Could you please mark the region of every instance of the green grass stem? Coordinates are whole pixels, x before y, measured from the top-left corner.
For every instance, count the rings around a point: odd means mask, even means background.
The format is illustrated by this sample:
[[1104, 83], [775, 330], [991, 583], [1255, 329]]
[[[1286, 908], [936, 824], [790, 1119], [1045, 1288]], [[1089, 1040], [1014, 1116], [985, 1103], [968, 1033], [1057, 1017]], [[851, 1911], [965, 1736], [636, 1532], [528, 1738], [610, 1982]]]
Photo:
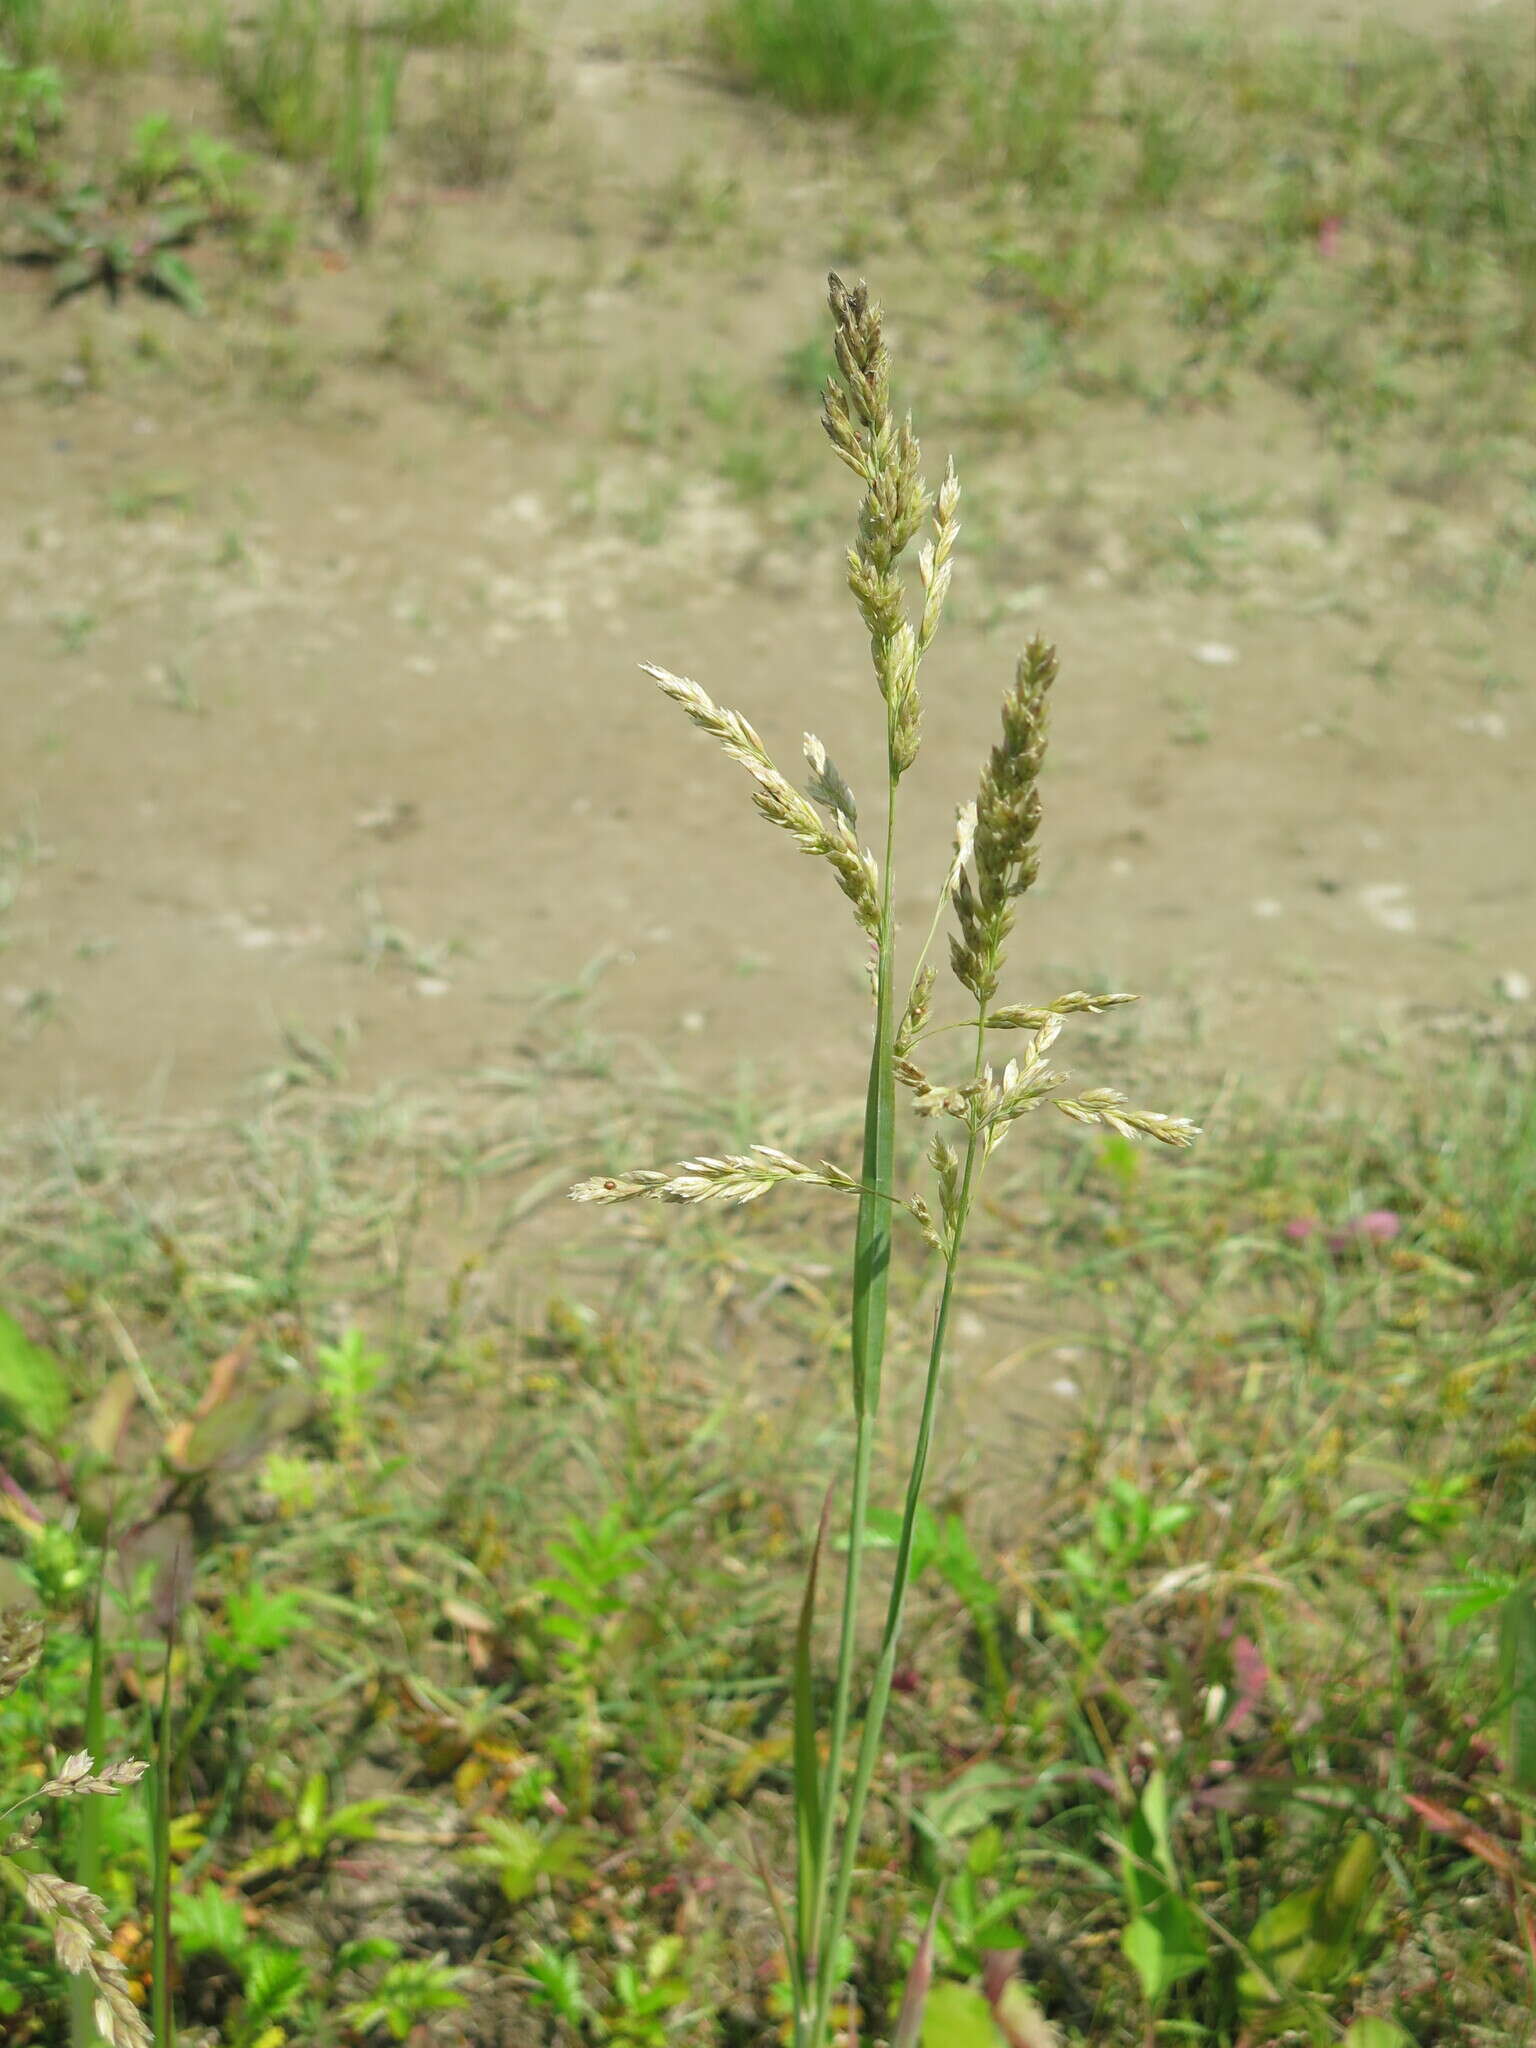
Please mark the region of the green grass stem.
[[[108, 1753], [104, 1704], [103, 1595], [106, 1555], [104, 1550], [98, 1567], [92, 1605], [91, 1650], [84, 1718], [84, 1744], [94, 1759], [100, 1760]], [[99, 1892], [102, 1872], [103, 1810], [100, 1800], [86, 1799], [79, 1804], [74, 1880], [93, 1893]], [[70, 2033], [72, 2048], [95, 2048], [100, 2038], [94, 2020], [92, 1987], [83, 1977], [73, 1976], [69, 1982]]]
[[171, 1719], [171, 1695], [173, 1631], [168, 1628], [165, 1640], [165, 1664], [157, 1724], [154, 1732], [155, 1762], [150, 1778], [152, 1934], [151, 2025], [156, 2048], [176, 2048], [172, 2000], [171, 1929], [172, 1862], [170, 1841], [171, 1821], [171, 1778], [174, 1761]]

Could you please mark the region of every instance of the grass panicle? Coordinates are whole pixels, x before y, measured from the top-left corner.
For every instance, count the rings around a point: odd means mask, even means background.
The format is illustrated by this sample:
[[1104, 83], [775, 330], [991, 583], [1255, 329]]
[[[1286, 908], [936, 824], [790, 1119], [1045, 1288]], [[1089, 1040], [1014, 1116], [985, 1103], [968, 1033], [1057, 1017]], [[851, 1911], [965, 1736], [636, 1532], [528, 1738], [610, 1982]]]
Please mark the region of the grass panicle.
[[[88, 1990], [90, 2023], [110, 2048], [150, 2048], [151, 2034], [129, 1990], [124, 1964], [113, 1948], [107, 1908], [94, 1889], [33, 1865], [30, 1855], [42, 1821], [41, 1803], [115, 1797], [138, 1782], [148, 1766], [133, 1759], [99, 1766], [88, 1750], [69, 1755], [27, 1798], [0, 1812], [0, 1822], [16, 1824], [0, 1846], [0, 1880], [14, 1890], [49, 1932], [59, 1967]], [[44, 1646], [44, 1628], [37, 1618], [12, 1610], [0, 1614], [0, 1700], [9, 1697], [35, 1671]]]

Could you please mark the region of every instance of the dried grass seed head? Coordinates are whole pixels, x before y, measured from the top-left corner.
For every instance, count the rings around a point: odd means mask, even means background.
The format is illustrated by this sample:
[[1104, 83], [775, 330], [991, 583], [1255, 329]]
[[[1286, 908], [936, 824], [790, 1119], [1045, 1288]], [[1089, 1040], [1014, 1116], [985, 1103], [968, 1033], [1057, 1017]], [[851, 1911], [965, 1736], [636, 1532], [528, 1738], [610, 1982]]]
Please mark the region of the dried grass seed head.
[[41, 1654], [45, 1633], [41, 1620], [19, 1608], [0, 1610], [0, 1700], [14, 1692], [36, 1665]]

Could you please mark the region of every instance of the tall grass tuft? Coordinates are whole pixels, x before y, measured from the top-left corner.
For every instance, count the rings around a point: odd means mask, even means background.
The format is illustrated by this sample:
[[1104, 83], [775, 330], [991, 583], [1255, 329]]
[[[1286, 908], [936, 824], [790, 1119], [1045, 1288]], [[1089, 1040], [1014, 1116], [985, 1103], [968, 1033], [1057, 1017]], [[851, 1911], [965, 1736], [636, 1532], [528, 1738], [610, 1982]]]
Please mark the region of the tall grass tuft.
[[44, 53], [43, 12], [42, 0], [0, 0], [0, 49], [16, 66], [29, 67], [38, 63]]
[[128, 0], [45, 0], [10, 0], [0, 10], [0, 43], [16, 45], [11, 52], [23, 63], [34, 62], [44, 55], [74, 70], [92, 70], [106, 73], [119, 72], [136, 63], [143, 54], [143, 41], [136, 9]]
[[321, 156], [332, 131], [333, 98], [326, 70], [326, 22], [322, 0], [269, 0], [246, 31], [229, 22], [226, 0], [214, 0], [207, 28], [207, 52], [234, 114], [281, 155], [296, 161], [311, 161]]
[[956, 40], [956, 22], [949, 0], [718, 0], [709, 17], [711, 37], [724, 62], [749, 85], [802, 112], [911, 117], [930, 104], [939, 90]]
[[521, 30], [520, 10], [515, 0], [407, 0], [393, 26], [414, 47], [460, 46], [480, 50], [502, 48], [516, 39]]
[[331, 161], [331, 174], [353, 230], [361, 240], [371, 235], [384, 193], [387, 151], [394, 125], [396, 103], [404, 53], [398, 46], [370, 37], [356, 16], [347, 24], [335, 141]]
[[[832, 1190], [856, 1202], [850, 1301], [850, 1400], [855, 1428], [836, 1675], [827, 1727], [817, 1727], [811, 1661], [817, 1578], [829, 1528], [831, 1494], [815, 1539], [791, 1668], [797, 1866], [792, 1913], [777, 1907], [793, 1998], [795, 2048], [824, 2048], [837, 1992], [860, 1838], [892, 1688], [962, 1246], [983, 1168], [1012, 1128], [1047, 1101], [1073, 1121], [1185, 1148], [1197, 1133], [1187, 1119], [1135, 1109], [1113, 1088], [1067, 1094], [1049, 1055], [1068, 1020], [1135, 1000], [1127, 994], [1072, 992], [1042, 1005], [998, 1002], [1015, 905], [1037, 876], [1041, 777], [1057, 655], [1038, 637], [1023, 653], [1001, 707], [1001, 733], [982, 768], [976, 798], [958, 810], [953, 846], [925, 942], [911, 966], [898, 970], [893, 861], [897, 791], [921, 749], [920, 666], [939, 628], [953, 571], [961, 489], [951, 462], [935, 496], [925, 486], [913, 427], [894, 413], [880, 311], [863, 284], [851, 290], [834, 274], [829, 294], [837, 372], [824, 391], [822, 423], [837, 455], [864, 487], [855, 541], [847, 553], [848, 584], [870, 638], [873, 672], [885, 715], [886, 789], [875, 854], [859, 837], [859, 803], [819, 737], [804, 737], [808, 777], [802, 793], [780, 773], [748, 720], [715, 702], [696, 681], [645, 663], [665, 694], [751, 776], [757, 810], [830, 870], [870, 948], [874, 1011], [860, 1172], [799, 1160], [774, 1147], [691, 1159], [674, 1168], [626, 1170], [580, 1183], [571, 1193], [580, 1202], [752, 1203], [784, 1183]], [[897, 1223], [914, 1231], [939, 1262], [942, 1277], [876, 1667], [854, 1712], [858, 1617], [885, 1349], [888, 1284]], [[898, 1191], [893, 1163], [897, 1091], [931, 1127], [929, 1193]], [[941, 1023], [932, 1012], [938, 973], [927, 958], [945, 915], [952, 917], [947, 964], [962, 995], [960, 1016]], [[971, 1047], [950, 1078], [931, 1076], [917, 1053], [929, 1041], [942, 1053], [953, 1030]], [[916, 554], [921, 603], [910, 610], [902, 559], [930, 519], [933, 533]], [[902, 2039], [917, 2041], [923, 1994], [920, 1972], [902, 2018]], [[998, 1071], [989, 1054], [994, 1033], [1021, 1049]]]

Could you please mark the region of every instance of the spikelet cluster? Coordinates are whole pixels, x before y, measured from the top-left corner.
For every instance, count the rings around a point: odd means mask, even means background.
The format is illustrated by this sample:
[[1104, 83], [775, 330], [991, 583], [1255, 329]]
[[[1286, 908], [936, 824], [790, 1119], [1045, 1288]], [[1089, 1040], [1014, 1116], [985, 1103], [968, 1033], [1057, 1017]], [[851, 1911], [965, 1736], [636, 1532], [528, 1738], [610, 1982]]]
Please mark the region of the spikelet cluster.
[[[938, 900], [956, 915], [949, 956], [954, 975], [975, 1002], [976, 1065], [970, 1078], [952, 1087], [932, 1082], [913, 1054], [928, 1035], [961, 1027], [931, 1021], [936, 971], [921, 958], [891, 1045], [893, 1071], [923, 1117], [953, 1119], [966, 1133], [965, 1161], [941, 1133], [929, 1142], [939, 1215], [917, 1194], [904, 1203], [935, 1250], [952, 1257], [964, 1225], [972, 1177], [1016, 1123], [1048, 1100], [1069, 1119], [1179, 1148], [1191, 1144], [1199, 1129], [1187, 1119], [1135, 1108], [1114, 1088], [1065, 1094], [1066, 1076], [1050, 1064], [1050, 1052], [1068, 1017], [1104, 1012], [1137, 999], [1129, 994], [1074, 991], [1044, 1005], [994, 1006], [1016, 901], [1036, 880], [1049, 697], [1058, 670], [1055, 649], [1037, 636], [1022, 654], [1002, 706], [1002, 731], [983, 768], [976, 799], [957, 812], [952, 853]], [[890, 362], [879, 309], [862, 283], [850, 289], [834, 274], [828, 284], [838, 376], [824, 391], [822, 423], [838, 457], [864, 484], [855, 544], [847, 552], [848, 583], [869, 633], [875, 674], [886, 708], [891, 792], [918, 752], [921, 710], [916, 684], [918, 667], [938, 628], [953, 573], [960, 490], [951, 462], [935, 499], [929, 500], [910, 419], [897, 420], [890, 406]], [[815, 734], [803, 738], [810, 778], [802, 795], [775, 769], [755, 731], [740, 714], [717, 707], [697, 683], [645, 663], [658, 685], [753, 776], [756, 807], [807, 851], [827, 860], [872, 942], [871, 987], [884, 949], [879, 876], [873, 857], [857, 839], [858, 811], [852, 790]], [[810, 1167], [771, 1147], [755, 1146], [750, 1154], [700, 1157], [668, 1169], [639, 1169], [579, 1183], [570, 1193], [581, 1203], [613, 1203], [644, 1197], [671, 1203], [751, 1203], [785, 1181], [864, 1193], [860, 1183], [827, 1162]], [[915, 626], [908, 612], [901, 558], [931, 510], [934, 530], [917, 555], [923, 604]], [[1025, 1047], [998, 1072], [984, 1060], [985, 1033], [993, 1029], [1030, 1034]]]
[[812, 791], [831, 813], [831, 827], [824, 825], [813, 804], [793, 788], [774, 766], [757, 732], [740, 713], [717, 706], [697, 682], [646, 662], [641, 666], [699, 727], [719, 740], [728, 756], [745, 767], [754, 780], [753, 803], [768, 821], [789, 832], [804, 851], [828, 861], [862, 928], [873, 935], [879, 928], [878, 871], [872, 854], [858, 845], [854, 829], [857, 815], [852, 794], [813, 736], [807, 736], [807, 751], [813, 766]]
[[570, 1190], [570, 1198], [581, 1203], [610, 1204], [647, 1196], [667, 1203], [692, 1204], [714, 1200], [742, 1206], [758, 1199], [776, 1185], [788, 1180], [857, 1194], [860, 1184], [829, 1161], [811, 1167], [772, 1147], [756, 1144], [748, 1155], [700, 1156], [672, 1170], [636, 1169], [579, 1183]]
[[41, 1620], [19, 1609], [0, 1610], [0, 1699], [8, 1697], [32, 1671], [41, 1655], [45, 1634]]
[[950, 940], [953, 973], [985, 1009], [997, 989], [1004, 944], [1013, 923], [1012, 900], [1030, 888], [1038, 871], [1037, 837], [1041, 814], [1038, 782], [1047, 740], [1047, 698], [1057, 670], [1056, 651], [1037, 636], [1018, 662], [1014, 687], [1003, 701], [1002, 735], [984, 768], [977, 800], [973, 853], [975, 881], [962, 865], [952, 894], [960, 932]]
[[102, 1901], [87, 1888], [45, 1872], [26, 1872], [23, 1877], [26, 1902], [52, 1934], [56, 1959], [67, 1973], [85, 1978], [92, 1988], [93, 2019], [97, 2031], [109, 2048], [151, 2048], [151, 2033], [129, 1990], [124, 1965], [110, 1947], [110, 1930]]
[[839, 457], [865, 484], [856, 538], [847, 555], [848, 584], [868, 630], [876, 679], [887, 708], [890, 770], [895, 781], [911, 766], [919, 747], [921, 711], [916, 682], [918, 664], [936, 632], [952, 573], [951, 559], [958, 532], [959, 485], [950, 466], [936, 503], [934, 539], [920, 551], [919, 568], [925, 603], [916, 629], [909, 619], [900, 559], [928, 515], [931, 502], [920, 471], [920, 448], [908, 416], [898, 423], [890, 404], [890, 357], [883, 338], [881, 311], [862, 283], [850, 289], [834, 274], [828, 279], [835, 355], [842, 383], [830, 382], [823, 395], [823, 426]]

